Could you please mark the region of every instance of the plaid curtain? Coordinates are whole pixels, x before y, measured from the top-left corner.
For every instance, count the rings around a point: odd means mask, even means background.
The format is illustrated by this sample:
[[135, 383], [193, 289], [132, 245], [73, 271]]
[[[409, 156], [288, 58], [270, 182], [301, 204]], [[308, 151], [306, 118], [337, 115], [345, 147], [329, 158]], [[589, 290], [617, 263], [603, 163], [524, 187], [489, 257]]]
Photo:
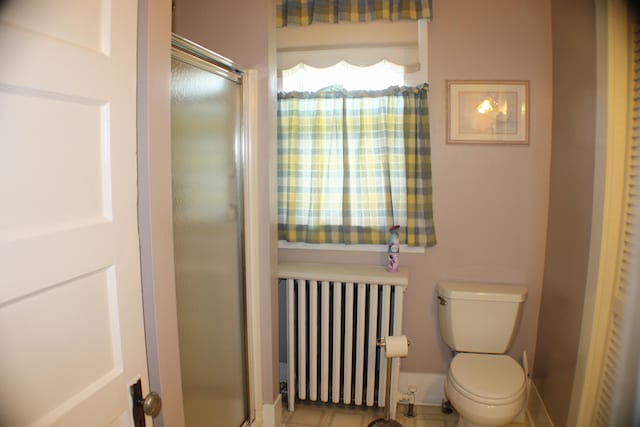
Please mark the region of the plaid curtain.
[[278, 225], [279, 239], [294, 242], [359, 244], [387, 244], [389, 227], [399, 224], [401, 241], [411, 246], [432, 247], [436, 242], [433, 220], [427, 94], [427, 84], [416, 87], [395, 87], [380, 91], [345, 91], [340, 88], [332, 88], [316, 92], [278, 93]]
[[431, 0], [276, 0], [277, 14], [277, 27], [283, 27], [289, 25], [308, 25], [315, 22], [336, 23], [340, 21], [359, 22], [378, 20], [425, 19], [431, 19]]

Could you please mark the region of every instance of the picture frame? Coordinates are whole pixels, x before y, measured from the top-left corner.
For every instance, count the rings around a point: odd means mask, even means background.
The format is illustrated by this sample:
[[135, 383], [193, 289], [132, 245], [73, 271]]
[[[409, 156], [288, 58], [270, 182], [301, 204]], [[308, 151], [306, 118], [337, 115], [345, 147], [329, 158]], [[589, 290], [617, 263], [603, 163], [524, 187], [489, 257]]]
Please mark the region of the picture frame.
[[447, 80], [447, 144], [484, 144], [527, 145], [529, 141], [529, 81], [494, 81], [472, 80]]

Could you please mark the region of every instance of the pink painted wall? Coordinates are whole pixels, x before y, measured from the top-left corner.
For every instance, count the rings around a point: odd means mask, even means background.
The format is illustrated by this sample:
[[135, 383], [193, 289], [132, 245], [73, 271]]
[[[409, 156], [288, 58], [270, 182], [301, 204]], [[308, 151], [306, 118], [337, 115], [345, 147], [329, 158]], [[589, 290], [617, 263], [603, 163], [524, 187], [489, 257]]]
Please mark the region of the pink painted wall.
[[[479, 2], [475, 0], [433, 0], [433, 20], [429, 25], [430, 116], [433, 176], [433, 200], [438, 244], [421, 254], [400, 253], [400, 263], [410, 268], [410, 282], [405, 301], [404, 328], [412, 343], [409, 357], [403, 360], [401, 369], [406, 372], [445, 373], [450, 359], [450, 352], [439, 336], [434, 288], [439, 280], [486, 281], [523, 284], [530, 288], [519, 333], [511, 352], [517, 358], [525, 349], [533, 366], [544, 263], [549, 185], [552, 91], [551, 56], [551, 20], [549, 0], [494, 0]], [[525, 80], [530, 81], [530, 144], [526, 146], [446, 145], [446, 79]], [[385, 264], [385, 254], [279, 249], [279, 260], [348, 263]]]
[[536, 359], [533, 378], [554, 425], [567, 425], [578, 355], [584, 303], [588, 277], [594, 182], [594, 160], [596, 148], [596, 4], [581, 0], [552, 0], [553, 55], [553, 132], [549, 217], [546, 252], [546, 258], [537, 342]]

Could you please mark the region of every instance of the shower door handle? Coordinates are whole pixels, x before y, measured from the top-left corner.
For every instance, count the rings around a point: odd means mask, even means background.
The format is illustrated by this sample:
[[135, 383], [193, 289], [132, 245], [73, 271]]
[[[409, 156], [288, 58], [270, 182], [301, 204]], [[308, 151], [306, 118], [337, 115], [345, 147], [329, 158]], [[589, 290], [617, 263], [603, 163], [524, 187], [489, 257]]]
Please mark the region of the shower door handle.
[[162, 404], [160, 396], [156, 392], [151, 392], [143, 398], [141, 380], [139, 379], [136, 383], [130, 386], [130, 393], [132, 400], [132, 414], [134, 423], [134, 427], [146, 427], [145, 414], [155, 418], [160, 412]]

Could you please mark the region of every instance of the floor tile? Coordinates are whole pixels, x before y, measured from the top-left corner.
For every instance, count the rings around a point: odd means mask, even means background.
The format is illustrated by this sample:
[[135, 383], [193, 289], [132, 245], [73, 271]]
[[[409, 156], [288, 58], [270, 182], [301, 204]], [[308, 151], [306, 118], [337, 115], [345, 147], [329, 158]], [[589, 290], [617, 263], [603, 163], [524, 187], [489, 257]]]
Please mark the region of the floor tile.
[[[283, 420], [285, 427], [367, 427], [370, 422], [383, 416], [383, 411], [379, 409], [366, 408], [347, 406], [327, 405], [315, 403], [296, 403], [296, 411], [290, 412], [283, 410]], [[407, 406], [399, 405], [396, 418], [404, 427], [456, 427], [458, 418], [457, 413], [443, 414], [439, 406], [415, 406], [415, 417], [406, 417]], [[527, 424], [513, 424], [508, 427], [527, 427]]]
[[418, 419], [416, 420], [415, 421], [415, 427], [446, 427], [445, 422], [441, 420], [440, 420]]
[[308, 426], [320, 426], [325, 410], [323, 409], [308, 408], [304, 407], [299, 407], [288, 417], [286, 421], [288, 426], [291, 424], [298, 424]]
[[360, 427], [364, 422], [364, 418], [362, 414], [352, 413], [354, 414], [340, 413], [336, 413], [330, 421], [329, 427]]

